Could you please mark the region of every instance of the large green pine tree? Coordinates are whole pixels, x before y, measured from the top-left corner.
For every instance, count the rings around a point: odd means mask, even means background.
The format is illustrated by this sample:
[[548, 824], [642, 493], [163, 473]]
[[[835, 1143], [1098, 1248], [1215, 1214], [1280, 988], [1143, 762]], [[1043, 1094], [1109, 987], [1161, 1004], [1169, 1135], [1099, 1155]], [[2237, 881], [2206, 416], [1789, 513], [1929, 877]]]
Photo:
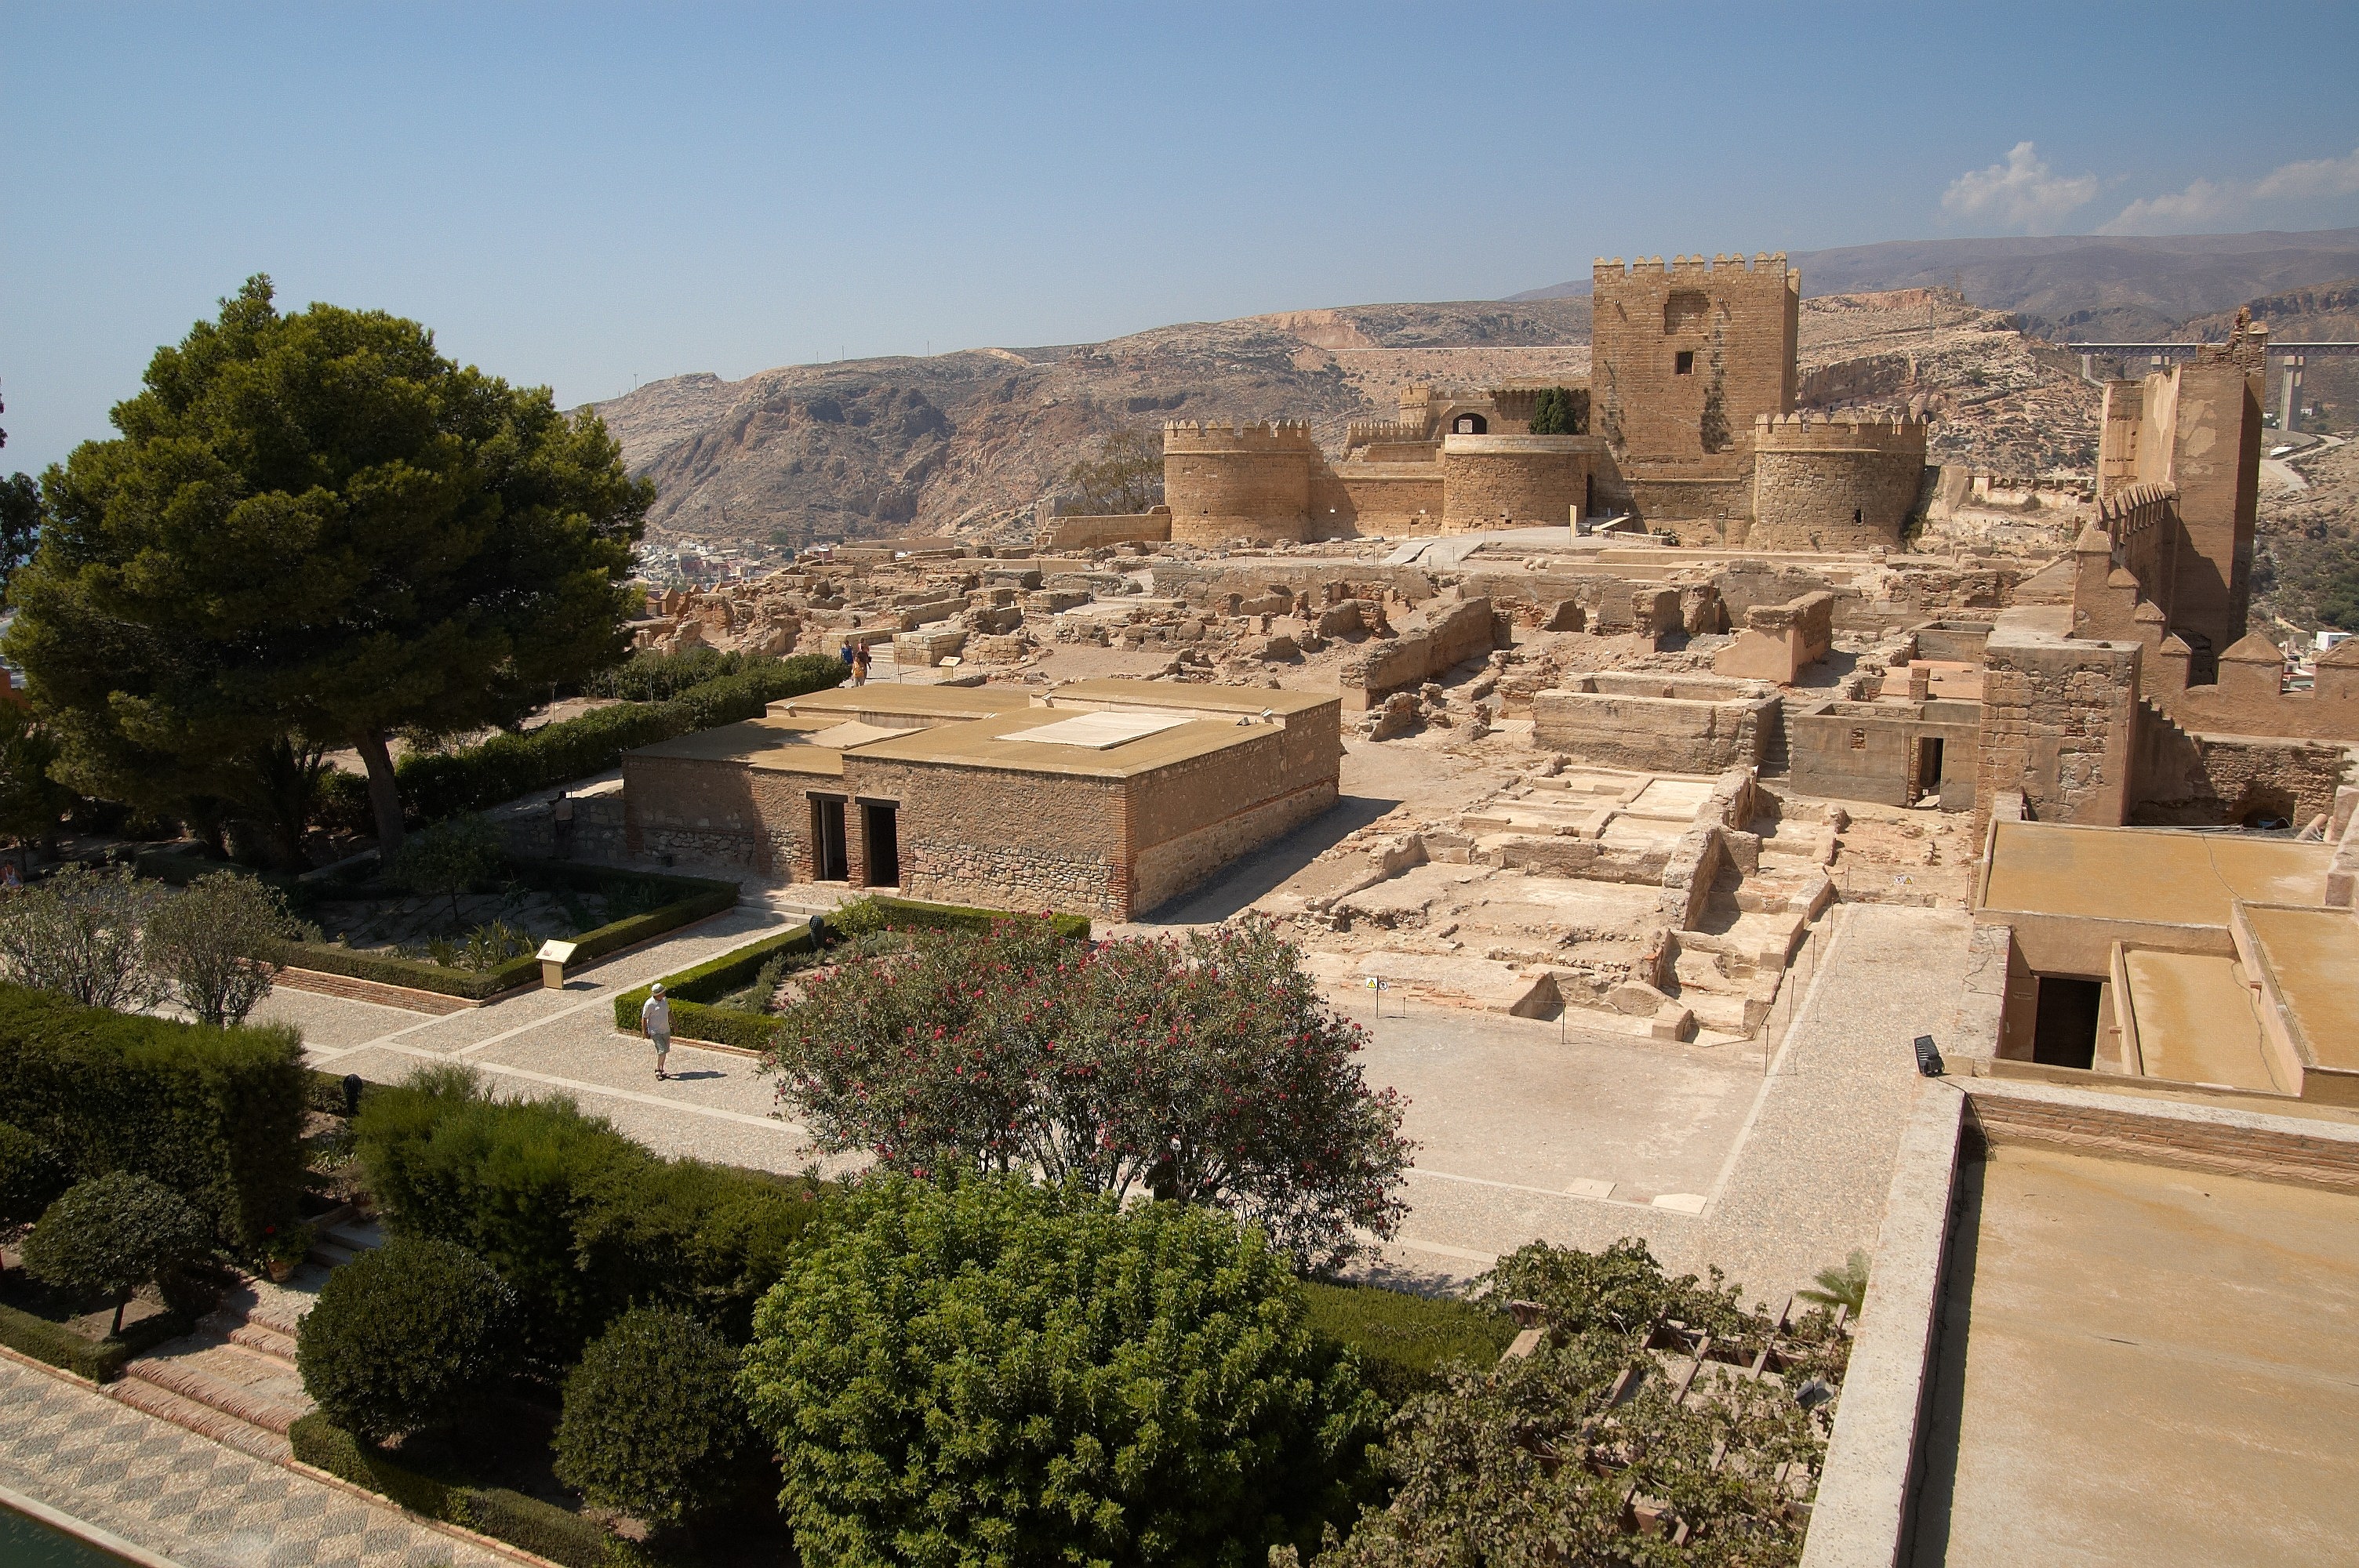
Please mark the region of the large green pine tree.
[[518, 388], [439, 355], [426, 328], [393, 315], [321, 305], [282, 316], [260, 275], [178, 344], [157, 351], [139, 394], [113, 410], [118, 438], [86, 443], [43, 478], [50, 524], [38, 554], [11, 585], [21, 613], [5, 645], [60, 739], [60, 775], [83, 792], [249, 828], [271, 862], [299, 864], [304, 819], [328, 749], [355, 747], [367, 768], [373, 815], [386, 852], [399, 844], [403, 818], [387, 743], [397, 732], [447, 733], [514, 721], [551, 690], [625, 655], [623, 581], [653, 490], [625, 473], [617, 447], [594, 414], [560, 415], [546, 389]]

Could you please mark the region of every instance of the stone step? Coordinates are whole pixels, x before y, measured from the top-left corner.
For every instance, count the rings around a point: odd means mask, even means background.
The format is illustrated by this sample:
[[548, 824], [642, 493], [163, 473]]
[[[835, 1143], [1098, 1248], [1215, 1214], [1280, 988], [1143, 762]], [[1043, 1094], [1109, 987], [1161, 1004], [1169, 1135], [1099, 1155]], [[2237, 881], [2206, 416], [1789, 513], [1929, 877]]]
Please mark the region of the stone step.
[[248, 1321], [227, 1326], [224, 1334], [232, 1343], [255, 1350], [292, 1366], [294, 1362], [298, 1339], [297, 1336], [262, 1323]]
[[291, 1445], [288, 1437], [138, 1378], [127, 1377], [103, 1387], [101, 1391], [122, 1403], [266, 1462], [281, 1464], [291, 1457]]
[[358, 1255], [358, 1249], [322, 1238], [315, 1240], [306, 1256], [308, 1261], [328, 1269], [332, 1269], [351, 1261]]
[[247, 1423], [283, 1435], [296, 1420], [315, 1408], [291, 1362], [208, 1332], [170, 1342], [125, 1364], [125, 1378], [147, 1383]]
[[375, 1219], [353, 1218], [324, 1228], [320, 1234], [327, 1239], [353, 1252], [383, 1247], [386, 1238], [381, 1223]]

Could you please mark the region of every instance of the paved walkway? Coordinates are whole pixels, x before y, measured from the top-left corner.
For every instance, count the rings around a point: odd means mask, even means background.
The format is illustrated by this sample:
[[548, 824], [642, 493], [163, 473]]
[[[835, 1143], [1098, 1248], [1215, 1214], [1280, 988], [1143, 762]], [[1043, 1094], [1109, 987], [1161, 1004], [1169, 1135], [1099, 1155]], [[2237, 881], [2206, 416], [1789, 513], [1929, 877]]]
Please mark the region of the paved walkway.
[[[1400, 1087], [1411, 1099], [1408, 1130], [1423, 1146], [1409, 1181], [1410, 1219], [1375, 1272], [1408, 1283], [1462, 1281], [1529, 1239], [1596, 1249], [1627, 1235], [1646, 1239], [1667, 1265], [1699, 1271], [1714, 1262], [1759, 1299], [1777, 1298], [1875, 1238], [1894, 1152], [1917, 1086], [1910, 1040], [1950, 1028], [1964, 978], [1968, 924], [1961, 913], [1840, 904], [1780, 1055], [1767, 1077], [1751, 1051], [1656, 1044], [1579, 1027], [1440, 1010], [1375, 1020], [1370, 1080]], [[645, 1043], [613, 1029], [614, 995], [782, 928], [787, 916], [748, 906], [577, 974], [562, 991], [527, 991], [489, 1007], [435, 1018], [310, 992], [275, 991], [257, 1016], [299, 1026], [314, 1066], [391, 1083], [429, 1062], [463, 1061], [517, 1097], [563, 1093], [660, 1152], [791, 1173], [818, 1159], [805, 1128], [774, 1115], [773, 1084], [749, 1057], [676, 1044], [670, 1081], [657, 1083]], [[1337, 992], [1343, 1011], [1365, 1014], [1358, 993]]]
[[402, 1568], [440, 1563], [456, 1568], [514, 1568], [511, 1560], [423, 1525], [399, 1512], [208, 1440], [58, 1377], [0, 1357], [0, 1485], [190, 1568]]
[[310, 1065], [336, 1074], [355, 1073], [374, 1082], [398, 1082], [423, 1064], [462, 1062], [482, 1072], [496, 1090], [525, 1098], [563, 1093], [666, 1155], [686, 1155], [783, 1172], [799, 1171], [817, 1156], [803, 1128], [773, 1116], [773, 1086], [752, 1058], [676, 1042], [669, 1056], [670, 1079], [658, 1083], [646, 1042], [614, 1028], [614, 996], [782, 929], [788, 919], [766, 908], [741, 907], [649, 946], [576, 972], [561, 991], [527, 990], [487, 1007], [436, 1017], [282, 987], [256, 1011], [256, 1021], [293, 1023], [303, 1035]]
[[1918, 1034], [1946, 1035], [1954, 1021], [1966, 976], [1970, 919], [1963, 912], [1866, 904], [1837, 905], [1832, 936], [1765, 1087], [1759, 1106], [1681, 1266], [1698, 1271], [1712, 1263], [1772, 1305], [1854, 1249], [1875, 1247], [1897, 1148], [1920, 1084], [1911, 1044]]

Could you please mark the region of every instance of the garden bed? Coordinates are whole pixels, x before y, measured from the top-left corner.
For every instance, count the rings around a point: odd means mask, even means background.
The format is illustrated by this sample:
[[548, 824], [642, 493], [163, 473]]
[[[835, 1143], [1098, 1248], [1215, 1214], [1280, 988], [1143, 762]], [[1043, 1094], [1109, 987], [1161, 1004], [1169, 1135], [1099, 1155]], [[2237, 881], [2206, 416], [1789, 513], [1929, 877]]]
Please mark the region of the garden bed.
[[111, 1299], [98, 1304], [28, 1277], [14, 1251], [0, 1251], [0, 1345], [99, 1384], [117, 1379], [127, 1359], [190, 1331], [188, 1318], [166, 1306], [151, 1285], [136, 1294], [125, 1310], [122, 1333], [108, 1334], [114, 1308]]
[[[535, 983], [539, 973], [536, 953], [540, 941], [554, 935], [575, 943], [574, 963], [590, 962], [736, 906], [736, 882], [547, 861], [519, 860], [508, 867], [514, 889], [499, 894], [461, 894], [459, 922], [476, 905], [476, 912], [506, 909], [522, 924], [507, 925], [509, 915], [494, 914], [513, 936], [486, 932], [468, 949], [453, 943], [448, 957], [473, 959], [472, 964], [435, 961], [447, 955], [431, 944], [411, 955], [327, 942], [291, 944], [287, 956], [289, 968], [479, 1002]], [[451, 902], [349, 883], [321, 891], [311, 906], [324, 915], [364, 921], [356, 929], [380, 939], [391, 929], [415, 925], [426, 907]]]
[[[756, 986], [765, 969], [777, 959], [788, 964], [813, 952], [809, 927], [795, 927], [659, 979], [672, 1003], [673, 1038], [756, 1054], [766, 1051], [777, 1026], [777, 1015], [766, 1007], [719, 1005]], [[886, 929], [934, 931], [981, 928], [1009, 916], [1007, 912], [875, 896], [858, 902], [874, 909]], [[640, 987], [618, 996], [614, 1003], [615, 1028], [625, 1033], [638, 1033], [641, 1007], [650, 995], [650, 987]], [[1088, 941], [1093, 927], [1085, 917], [1059, 914], [1048, 917], [1071, 940]]]

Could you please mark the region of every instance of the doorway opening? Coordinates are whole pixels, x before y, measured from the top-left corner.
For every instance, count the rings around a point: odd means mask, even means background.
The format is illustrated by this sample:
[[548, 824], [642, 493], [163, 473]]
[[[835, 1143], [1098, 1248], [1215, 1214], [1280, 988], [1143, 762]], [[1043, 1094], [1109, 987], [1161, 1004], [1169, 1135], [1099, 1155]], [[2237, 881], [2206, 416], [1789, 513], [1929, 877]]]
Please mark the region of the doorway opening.
[[2041, 1065], [2086, 1069], [2093, 1066], [2104, 983], [2092, 979], [2043, 976], [2038, 978], [2033, 1060]]
[[850, 879], [844, 803], [841, 798], [813, 796], [811, 800], [814, 880], [847, 882]]
[[1454, 418], [1451, 434], [1487, 434], [1487, 421], [1484, 416], [1477, 414], [1461, 414]]
[[864, 885], [875, 887], [899, 887], [901, 880], [897, 842], [897, 807], [892, 804], [865, 802], [862, 803], [865, 871]]
[[1910, 804], [1914, 804], [1929, 795], [1939, 795], [1941, 791], [1944, 741], [1941, 738], [1923, 737], [1918, 741], [1916, 777], [1910, 795]]

